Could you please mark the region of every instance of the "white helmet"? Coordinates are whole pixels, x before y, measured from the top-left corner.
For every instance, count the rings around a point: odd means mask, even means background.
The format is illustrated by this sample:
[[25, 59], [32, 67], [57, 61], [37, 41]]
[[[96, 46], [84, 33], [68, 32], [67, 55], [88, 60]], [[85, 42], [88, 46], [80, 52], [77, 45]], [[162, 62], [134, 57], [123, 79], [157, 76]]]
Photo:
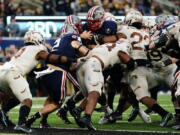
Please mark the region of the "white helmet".
[[25, 34], [24, 39], [25, 44], [30, 43], [34, 44], [35, 45], [39, 45], [44, 43], [44, 39], [42, 34], [40, 32], [32, 30], [29, 31], [28, 30]]
[[178, 21], [176, 17], [172, 15], [166, 15], [162, 14], [158, 16], [157, 16], [155, 20], [156, 21], [157, 29], [161, 29], [163, 26], [168, 25], [174, 23]]
[[68, 24], [66, 24], [62, 26], [60, 32], [60, 36], [64, 36], [62, 35], [70, 33], [79, 34], [78, 28], [74, 25]]
[[74, 15], [71, 15], [67, 16], [67, 17], [65, 21], [65, 24], [68, 24], [75, 25], [78, 29], [81, 34], [82, 30], [82, 24], [81, 20], [78, 16]]
[[143, 18], [143, 25], [148, 28], [151, 29], [156, 25], [155, 20], [154, 18]]
[[166, 18], [167, 15], [163, 14], [160, 15], [155, 18], [156, 26], [157, 24], [157, 29], [159, 29], [164, 25]]
[[143, 21], [143, 14], [142, 16], [141, 12], [138, 11], [134, 9], [132, 10], [130, 10], [126, 15], [124, 21], [124, 23], [128, 25], [132, 25], [134, 23], [142, 23]]

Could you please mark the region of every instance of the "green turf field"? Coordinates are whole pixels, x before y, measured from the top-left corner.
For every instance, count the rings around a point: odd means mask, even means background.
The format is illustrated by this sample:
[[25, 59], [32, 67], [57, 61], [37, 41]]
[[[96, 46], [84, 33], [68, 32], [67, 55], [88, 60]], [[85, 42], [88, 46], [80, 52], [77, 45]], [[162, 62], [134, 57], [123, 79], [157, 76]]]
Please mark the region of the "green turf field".
[[[116, 124], [110, 124], [100, 125], [99, 126], [98, 121], [103, 113], [95, 112], [93, 114], [92, 120], [97, 129], [102, 129], [121, 130], [132, 130], [151, 131], [160, 131], [177, 132], [179, 132], [173, 129], [160, 127], [158, 126], [161, 120], [161, 117], [155, 114], [151, 115], [152, 123], [148, 124], [144, 123], [140, 118], [139, 115], [136, 119], [136, 120], [130, 123], [127, 120], [128, 116], [131, 111], [131, 107], [130, 109], [123, 113], [123, 120], [120, 120], [115, 123]], [[79, 128], [75, 123], [73, 118], [69, 115], [69, 118], [73, 124], [64, 124], [62, 120], [56, 116], [55, 112], [51, 114], [48, 119], [49, 124], [54, 127], [67, 128]], [[171, 98], [170, 95], [159, 95], [158, 99], [158, 103], [167, 110], [173, 113], [174, 113], [174, 110], [171, 102]], [[44, 99], [40, 98], [36, 98], [34, 99], [33, 100], [33, 105], [30, 116], [31, 115], [33, 114], [37, 111], [42, 107]], [[15, 122], [17, 122], [18, 117], [18, 113], [19, 107], [17, 107], [11, 111], [10, 114], [10, 119], [11, 119]], [[114, 103], [114, 106], [118, 105], [117, 104], [118, 98], [120, 96], [116, 96]], [[33, 126], [37, 127], [39, 124], [39, 120], [37, 120], [34, 124]], [[145, 108], [142, 104], [141, 107], [145, 109], [146, 107]]]

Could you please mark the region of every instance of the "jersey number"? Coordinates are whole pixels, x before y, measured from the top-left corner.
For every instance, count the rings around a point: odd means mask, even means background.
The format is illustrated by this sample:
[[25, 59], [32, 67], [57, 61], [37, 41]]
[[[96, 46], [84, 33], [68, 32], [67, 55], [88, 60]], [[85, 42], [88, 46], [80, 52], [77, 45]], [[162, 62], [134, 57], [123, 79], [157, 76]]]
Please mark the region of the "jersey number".
[[133, 41], [131, 44], [134, 46], [136, 44], [140, 43], [142, 41], [143, 37], [140, 33], [136, 32], [133, 32], [130, 37], [132, 38], [137, 37], [138, 37], [138, 40], [137, 41]]
[[139, 43], [143, 40], [145, 40], [149, 38], [148, 35], [145, 35], [144, 37], [140, 34], [142, 33], [134, 32], [129, 36], [132, 38], [138, 37], [137, 41], [134, 41], [131, 43], [134, 48], [134, 44], [135, 45]]
[[58, 48], [61, 40], [61, 38], [60, 38], [58, 39], [54, 42], [54, 46], [52, 48], [51, 52], [56, 51], [58, 50], [55, 48]]
[[158, 50], [154, 50], [150, 52], [149, 51], [147, 55], [151, 62], [152, 61], [158, 61], [162, 59], [163, 57], [160, 51]]

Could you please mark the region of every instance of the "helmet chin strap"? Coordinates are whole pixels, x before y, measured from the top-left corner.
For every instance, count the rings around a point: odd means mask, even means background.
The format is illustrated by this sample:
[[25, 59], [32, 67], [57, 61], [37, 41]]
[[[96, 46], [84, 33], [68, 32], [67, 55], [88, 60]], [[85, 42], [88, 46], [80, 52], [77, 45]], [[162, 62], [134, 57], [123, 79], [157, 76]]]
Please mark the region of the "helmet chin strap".
[[131, 26], [138, 28], [136, 29], [141, 29], [142, 27], [142, 23], [140, 22], [134, 22], [134, 24], [133, 22]]
[[36, 44], [31, 42], [27, 42], [26, 41], [25, 46], [34, 45]]

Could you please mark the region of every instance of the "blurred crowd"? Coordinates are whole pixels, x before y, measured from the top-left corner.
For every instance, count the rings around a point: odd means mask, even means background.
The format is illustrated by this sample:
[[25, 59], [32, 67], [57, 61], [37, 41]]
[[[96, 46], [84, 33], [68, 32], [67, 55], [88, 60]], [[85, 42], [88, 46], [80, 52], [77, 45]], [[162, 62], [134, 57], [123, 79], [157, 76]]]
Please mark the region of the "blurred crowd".
[[[100, 5], [104, 8], [106, 12], [109, 12], [116, 16], [122, 16], [126, 14], [126, 12], [133, 8], [140, 10], [144, 15], [158, 15], [164, 13], [169, 13], [174, 15], [178, 15], [180, 11], [178, 8], [164, 8], [161, 2], [161, 4], [156, 1], [158, 0], [32, 0], [32, 2], [39, 1], [41, 4], [34, 6], [30, 5], [24, 1], [22, 0], [0, 0], [0, 36], [3, 37], [21, 37], [23, 33], [19, 30], [19, 26], [16, 22], [15, 16], [21, 15], [25, 15], [46, 16], [66, 16], [71, 14], [80, 15], [86, 15], [88, 11], [92, 6], [96, 5]], [[173, 5], [180, 8], [180, 0], [167, 0]], [[10, 24], [6, 25], [5, 20], [5, 16], [12, 16], [11, 19]]]
[[[125, 14], [129, 9], [134, 8], [135, 8], [141, 11], [146, 15], [158, 15], [164, 12], [169, 12], [173, 14], [174, 15], [178, 15], [178, 8], [173, 8], [169, 9], [163, 8], [161, 4], [156, 1], [158, 0], [39, 0], [40, 4], [33, 7], [27, 7], [28, 4], [20, 0], [17, 3], [17, 0], [1, 0], [0, 7], [0, 15], [39, 15], [54, 15], [61, 16], [73, 14], [79, 15], [80, 14], [86, 14], [89, 8], [90, 9], [92, 6], [97, 5], [102, 5], [106, 11], [108, 11], [114, 14], [115, 15], [125, 15]], [[178, 0], [167, 0], [170, 1], [175, 7], [180, 7], [180, 1]]]
[[3, 63], [10, 60], [12, 56], [14, 56], [16, 52], [17, 52], [19, 48], [16, 48], [18, 47], [12, 44], [10, 46], [4, 49], [3, 50], [0, 46], [0, 63]]
[[[139, 10], [146, 15], [158, 15], [167, 12], [166, 10], [167, 9], [162, 8], [162, 5], [155, 0], [37, 0], [35, 1], [40, 1], [41, 3], [38, 7], [32, 8], [28, 8], [27, 5], [29, 4], [23, 2], [23, 0], [0, 0], [0, 37], [18, 37], [22, 36], [20, 29], [19, 31], [19, 26], [16, 22], [15, 16], [20, 15], [49, 15], [66, 16], [71, 14], [82, 15], [86, 15], [88, 11], [92, 6], [96, 5], [100, 5], [104, 8], [106, 12], [110, 12], [114, 15], [125, 15], [127, 11], [131, 9], [131, 8], [135, 8]], [[3, 62], [8, 60], [17, 52], [18, 48], [14, 45], [11, 45], [3, 51], [0, 47], [0, 62]], [[169, 12], [174, 15], [178, 15], [180, 13], [179, 12], [178, 8], [172, 8], [172, 9], [168, 11]], [[180, 7], [180, 0], [169, 0], [172, 4], [176, 5], [176, 7]], [[5, 16], [11, 16], [10, 24], [6, 25], [5, 26], [4, 19], [5, 21]]]

